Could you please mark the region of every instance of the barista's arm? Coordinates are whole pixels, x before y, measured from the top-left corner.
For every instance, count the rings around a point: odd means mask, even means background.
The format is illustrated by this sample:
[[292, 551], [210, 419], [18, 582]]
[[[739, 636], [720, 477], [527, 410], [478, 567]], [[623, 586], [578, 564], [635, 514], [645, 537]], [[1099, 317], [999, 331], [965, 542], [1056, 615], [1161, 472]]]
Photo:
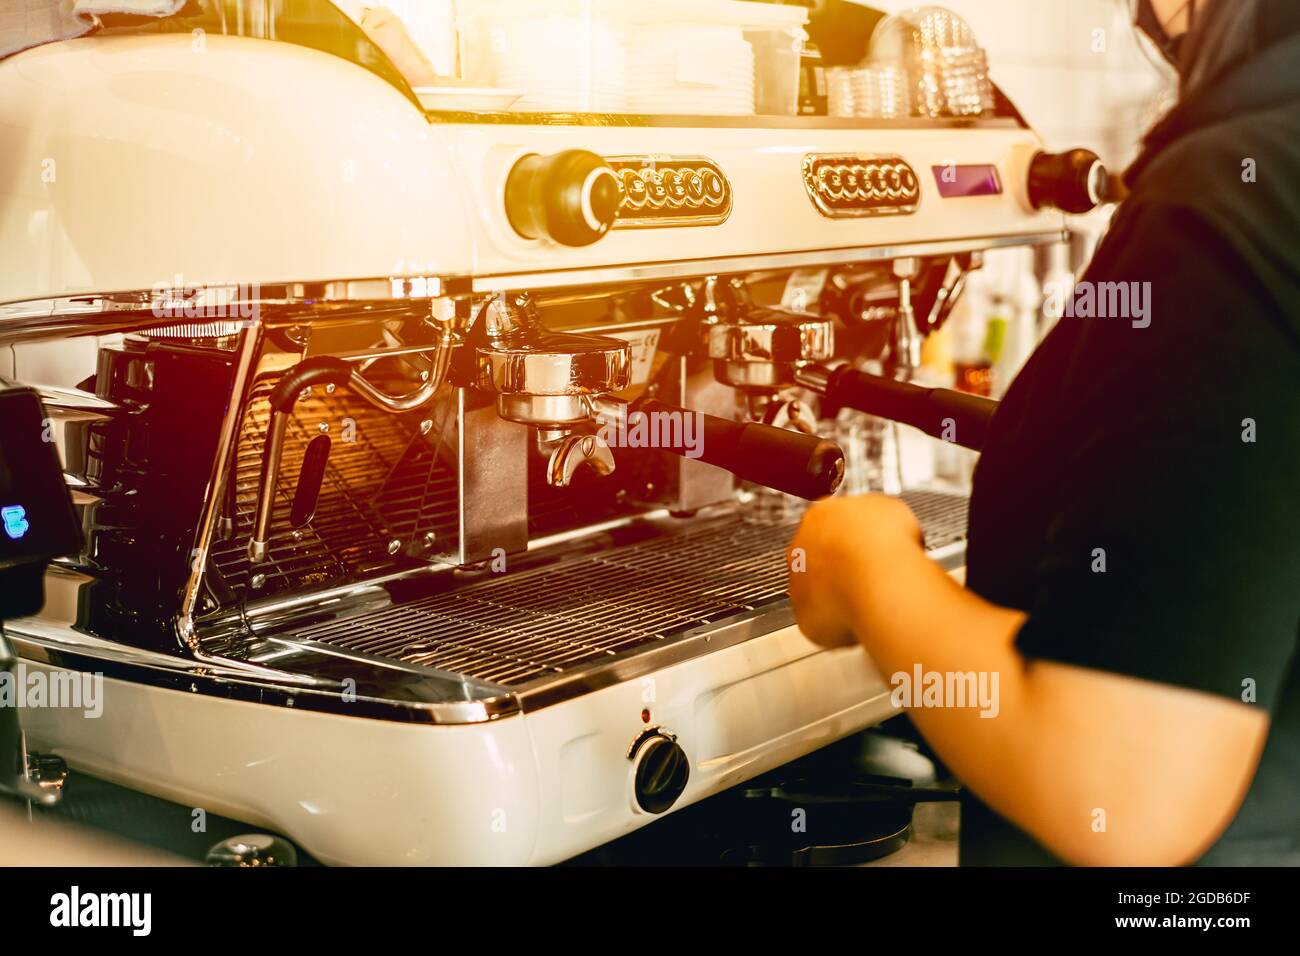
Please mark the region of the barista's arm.
[[1022, 614], [992, 605], [959, 586], [923, 555], [915, 519], [898, 503], [883, 498], [829, 501], [811, 509], [795, 545], [806, 548], [806, 574], [791, 574], [798, 621], [818, 641], [860, 638], [887, 678], [920, 664], [924, 671], [998, 674], [999, 714], [981, 719], [978, 709], [914, 710], [921, 731], [972, 790], [1066, 861], [1098, 863], [1182, 863], [1196, 858], [1228, 824], [1253, 778], [1273, 709], [1288, 695], [1300, 607], [1300, 499], [1293, 484], [1300, 469], [1300, 360], [1294, 324], [1255, 276], [1250, 264], [1207, 220], [1186, 209], [1130, 200], [1120, 210], [1083, 283], [1145, 290], [1130, 302], [1132, 318], [1064, 319], [1031, 360], [1038, 367], [1007, 395], [1022, 411], [993, 426], [1016, 429], [1000, 455], [1023, 454], [1024, 468], [1051, 491], [1050, 515], [1029, 508], [1019, 519], [1043, 522]]
[[826, 500], [810, 509], [795, 541], [790, 590], [801, 629], [819, 644], [841, 644], [860, 640], [884, 676], [921, 672], [997, 674], [997, 716], [982, 718], [980, 707], [912, 709], [911, 718], [954, 773], [987, 803], [1067, 862], [1100, 865], [1177, 865], [1194, 860], [1211, 845], [1233, 817], [1251, 781], [1270, 724], [1267, 712], [1202, 692], [1046, 661], [1027, 661], [1014, 646], [1026, 615], [992, 605], [958, 585], [924, 553], [915, 517], [897, 500], [876, 497]]

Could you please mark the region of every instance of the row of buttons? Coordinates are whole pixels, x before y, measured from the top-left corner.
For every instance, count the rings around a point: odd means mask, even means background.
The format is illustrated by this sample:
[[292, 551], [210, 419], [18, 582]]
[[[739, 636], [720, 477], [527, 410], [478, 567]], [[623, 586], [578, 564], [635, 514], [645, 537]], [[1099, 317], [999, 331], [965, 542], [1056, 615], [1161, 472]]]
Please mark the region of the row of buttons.
[[908, 167], [895, 164], [882, 165], [870, 164], [864, 166], [841, 165], [822, 167], [818, 172], [818, 186], [823, 195], [832, 200], [915, 199], [917, 195], [917, 183], [915, 175]]
[[652, 225], [665, 220], [715, 221], [726, 216], [731, 208], [730, 190], [726, 180], [719, 169], [705, 160], [679, 161], [635, 158], [609, 161], [619, 180], [622, 198], [617, 225]]
[[914, 170], [901, 158], [812, 157], [805, 158], [804, 169], [805, 182], [814, 203], [827, 216], [901, 213], [914, 211], [920, 196], [920, 184]]

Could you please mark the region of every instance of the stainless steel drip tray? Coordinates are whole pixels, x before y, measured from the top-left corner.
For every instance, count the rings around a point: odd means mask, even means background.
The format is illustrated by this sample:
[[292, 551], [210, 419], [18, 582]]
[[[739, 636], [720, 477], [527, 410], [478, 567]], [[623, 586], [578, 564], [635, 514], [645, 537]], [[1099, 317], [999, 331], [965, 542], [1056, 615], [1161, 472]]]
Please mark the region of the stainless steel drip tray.
[[[497, 688], [516, 696], [525, 710], [535, 709], [763, 634], [793, 623], [786, 597], [786, 550], [796, 523], [755, 521], [738, 512], [726, 516], [627, 529], [623, 536], [592, 541], [575, 553], [518, 570], [492, 574], [449, 591], [408, 599], [283, 633], [279, 639], [447, 675]], [[903, 495], [921, 519], [930, 553], [953, 560], [965, 548], [966, 498], [927, 491]]]

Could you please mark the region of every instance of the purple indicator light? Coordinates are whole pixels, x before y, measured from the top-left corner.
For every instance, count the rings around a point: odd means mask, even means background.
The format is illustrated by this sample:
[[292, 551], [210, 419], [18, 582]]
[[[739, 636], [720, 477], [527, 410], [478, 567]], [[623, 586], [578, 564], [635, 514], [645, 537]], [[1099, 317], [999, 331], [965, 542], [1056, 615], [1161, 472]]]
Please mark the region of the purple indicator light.
[[1002, 188], [996, 167], [991, 165], [945, 165], [932, 167], [939, 193], [944, 198], [957, 198], [1001, 195]]

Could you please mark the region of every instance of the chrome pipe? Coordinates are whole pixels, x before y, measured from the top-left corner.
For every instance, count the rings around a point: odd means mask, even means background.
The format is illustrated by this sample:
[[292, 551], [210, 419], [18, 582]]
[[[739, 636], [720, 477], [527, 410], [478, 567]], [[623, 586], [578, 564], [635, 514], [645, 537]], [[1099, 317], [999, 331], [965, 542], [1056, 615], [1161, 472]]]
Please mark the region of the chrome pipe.
[[441, 380], [431, 374], [429, 379], [417, 389], [403, 395], [394, 396], [381, 390], [367, 380], [358, 372], [353, 371], [348, 383], [360, 396], [379, 408], [393, 412], [405, 412], [419, 409], [430, 403], [441, 384]]
[[271, 416], [265, 443], [264, 461], [261, 474], [253, 529], [248, 545], [248, 556], [251, 563], [260, 563], [266, 559], [274, 503], [275, 487], [278, 477], [289, 416], [286, 412], [276, 411]]
[[[448, 323], [438, 323], [438, 341], [431, 346], [419, 348], [419, 354], [432, 353], [431, 365], [427, 380], [415, 390], [402, 395], [393, 395], [380, 389], [363, 376], [361, 369], [354, 369], [349, 380], [349, 385], [363, 398], [381, 409], [399, 413], [421, 409], [430, 403], [446, 379], [455, 342], [455, 334]], [[372, 360], [386, 355], [411, 354], [412, 349], [396, 348], [387, 353], [382, 352], [366, 357]], [[351, 360], [352, 356], [346, 356], [345, 360]]]
[[256, 358], [260, 353], [264, 329], [259, 321], [244, 328], [238, 348], [230, 397], [218, 437], [218, 442], [209, 479], [203, 498], [203, 506], [196, 532], [189, 574], [184, 585], [176, 625], [178, 637], [187, 648], [194, 651], [196, 643], [194, 618], [198, 605], [208, 555], [216, 534], [225, 495], [220, 493], [232, 476], [233, 451], [237, 441], [247, 394], [252, 381]]

